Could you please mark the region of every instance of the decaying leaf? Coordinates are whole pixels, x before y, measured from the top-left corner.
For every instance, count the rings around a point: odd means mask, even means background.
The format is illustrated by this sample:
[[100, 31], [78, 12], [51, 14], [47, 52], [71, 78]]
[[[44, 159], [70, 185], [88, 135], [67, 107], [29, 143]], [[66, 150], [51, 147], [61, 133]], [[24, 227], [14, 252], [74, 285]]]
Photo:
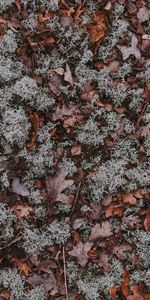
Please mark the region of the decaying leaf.
[[28, 196], [29, 194], [29, 192], [27, 188], [24, 184], [20, 183], [20, 179], [16, 177], [16, 178], [13, 179], [12, 186], [12, 191], [17, 194], [23, 196]]
[[133, 204], [131, 205], [135, 205], [136, 204], [138, 199], [142, 198], [143, 194], [143, 190], [136, 190], [131, 192], [130, 192], [122, 195], [122, 198], [123, 202]]
[[124, 296], [127, 297], [129, 293], [129, 288], [130, 278], [129, 273], [126, 269], [123, 274], [123, 278], [121, 286], [121, 289]]
[[137, 17], [140, 23], [142, 23], [148, 20], [149, 20], [150, 16], [150, 10], [148, 9], [144, 6], [145, 7], [140, 8], [137, 14]]
[[43, 285], [46, 292], [50, 291], [56, 287], [56, 280], [52, 271], [47, 274], [44, 274], [38, 275], [35, 273], [31, 274], [33, 275], [27, 278], [27, 282], [33, 286], [34, 287], [39, 285]]
[[73, 156], [77, 156], [81, 154], [81, 145], [79, 144], [74, 146], [71, 148], [71, 155]]
[[111, 226], [109, 222], [108, 221], [102, 222], [101, 226], [100, 224], [97, 224], [92, 228], [89, 240], [92, 241], [96, 240], [100, 238], [105, 238], [109, 237], [113, 234], [111, 230]]
[[18, 205], [13, 206], [11, 210], [15, 212], [17, 216], [18, 217], [22, 218], [23, 217], [27, 217], [29, 216], [32, 211], [33, 213], [33, 208], [31, 206], [27, 205], [18, 204]]
[[84, 245], [83, 242], [79, 241], [77, 245], [75, 246], [73, 246], [73, 250], [69, 251], [69, 255], [76, 257], [78, 259], [78, 263], [83, 267], [85, 266], [88, 261], [88, 251], [90, 251], [93, 245], [93, 243], [91, 242], [86, 242]]
[[94, 13], [92, 17], [94, 24], [88, 23], [86, 25], [90, 34], [92, 42], [94, 43], [98, 42], [104, 37], [105, 33], [105, 31], [107, 23], [107, 19], [105, 15], [100, 11], [99, 11], [95, 13]]
[[144, 224], [145, 230], [150, 231], [150, 207], [149, 207], [146, 213], [146, 217], [144, 221]]
[[121, 245], [115, 245], [113, 248], [113, 253], [120, 259], [125, 259], [126, 257], [125, 255], [126, 251], [131, 251], [132, 249], [131, 245], [123, 244]]
[[23, 275], [28, 276], [30, 272], [31, 273], [32, 272], [31, 267], [24, 261], [26, 260], [15, 258], [17, 257], [13, 257], [11, 260], [11, 261], [15, 267], [17, 267]]
[[64, 74], [64, 79], [65, 81], [71, 83], [69, 84], [73, 85], [73, 79], [70, 68], [68, 64], [66, 64], [66, 70]]
[[68, 203], [69, 196], [66, 195], [61, 192], [63, 191], [74, 183], [74, 181], [72, 180], [66, 180], [65, 177], [69, 174], [67, 173], [69, 172], [62, 168], [62, 169], [59, 170], [55, 176], [47, 176], [46, 179], [46, 185], [47, 191], [50, 197], [53, 201], [58, 201], [64, 203]]
[[131, 47], [130, 45], [130, 47], [119, 45], [117, 46], [120, 51], [121, 51], [123, 58], [123, 60], [126, 60], [130, 55], [134, 55], [137, 59], [140, 59], [141, 58], [141, 54], [139, 48], [137, 47], [138, 43], [138, 40], [136, 36], [134, 35], [132, 35]]

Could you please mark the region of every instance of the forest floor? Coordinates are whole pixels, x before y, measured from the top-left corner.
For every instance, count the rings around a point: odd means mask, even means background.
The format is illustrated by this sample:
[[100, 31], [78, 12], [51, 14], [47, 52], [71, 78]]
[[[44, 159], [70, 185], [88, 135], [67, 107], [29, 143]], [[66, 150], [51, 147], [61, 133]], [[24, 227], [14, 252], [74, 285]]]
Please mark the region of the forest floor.
[[150, 300], [150, 233], [150, 103], [150, 0], [0, 0], [0, 153], [0, 300], [46, 300], [50, 299], [67, 300]]

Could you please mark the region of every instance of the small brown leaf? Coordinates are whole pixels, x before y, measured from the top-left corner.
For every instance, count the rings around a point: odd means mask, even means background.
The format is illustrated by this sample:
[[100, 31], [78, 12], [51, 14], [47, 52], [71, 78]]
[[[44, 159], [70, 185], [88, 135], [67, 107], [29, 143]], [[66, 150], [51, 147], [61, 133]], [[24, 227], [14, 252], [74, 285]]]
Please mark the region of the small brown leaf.
[[80, 240], [76, 246], [73, 246], [73, 250], [69, 251], [69, 255], [76, 257], [78, 259], [78, 263], [83, 267], [85, 266], [88, 261], [88, 251], [90, 251], [92, 246], [93, 246], [93, 243], [92, 242], [88, 242], [84, 244], [83, 244]]
[[144, 224], [145, 230], [150, 231], [150, 206], [147, 211], [145, 221], [144, 219]]
[[14, 257], [11, 259], [11, 261], [14, 265], [15, 266], [20, 270], [20, 272], [26, 276], [28, 276], [31, 271], [32, 271], [30, 267], [31, 266], [27, 266], [29, 265], [22, 259], [19, 260], [18, 258]]
[[123, 202], [133, 204], [131, 205], [135, 205], [137, 203], [137, 199], [138, 199], [142, 198], [143, 194], [143, 190], [137, 190], [130, 192], [122, 195], [122, 198]]
[[16, 177], [16, 178], [13, 179], [12, 186], [12, 190], [13, 192], [22, 196], [27, 196], [29, 195], [29, 191], [28, 190], [24, 184], [20, 183], [20, 179]]
[[71, 83], [69, 84], [73, 85], [73, 79], [69, 65], [66, 63], [66, 70], [64, 74], [64, 79], [65, 81]]
[[66, 180], [65, 177], [69, 174], [67, 173], [69, 172], [62, 168], [62, 169], [59, 170], [55, 176], [47, 176], [46, 179], [46, 185], [49, 196], [54, 200], [52, 201], [59, 201], [64, 203], [65, 200], [65, 204], [69, 199], [69, 196], [63, 194], [62, 191], [64, 190], [73, 184], [75, 182], [72, 180]]
[[130, 47], [119, 45], [117, 46], [120, 51], [121, 51], [123, 58], [123, 60], [126, 60], [130, 55], [134, 55], [137, 59], [140, 59], [141, 58], [141, 54], [140, 51], [137, 46], [138, 44], [138, 40], [136, 36], [134, 35], [132, 35], [131, 47], [130, 45]]
[[50, 270], [48, 274], [46, 274], [38, 275], [34, 273], [33, 274], [33, 275], [27, 278], [27, 282], [33, 286], [34, 288], [34, 286], [43, 285], [46, 292], [50, 291], [56, 287], [56, 280], [54, 276], [52, 270], [50, 273]]
[[73, 156], [77, 156], [81, 154], [81, 145], [79, 144], [74, 146], [71, 148], [71, 155]]
[[18, 205], [20, 204], [13, 206], [11, 210], [14, 211], [15, 211], [15, 212], [17, 216], [18, 217], [22, 217], [20, 218], [24, 217], [28, 217], [30, 214], [30, 212], [33, 212], [33, 208], [31, 206], [25, 205]]
[[104, 222], [103, 221], [101, 225], [97, 223], [93, 228], [92, 228], [89, 240], [92, 241], [96, 240], [100, 238], [105, 238], [109, 237], [113, 234], [111, 230], [111, 226], [109, 222], [107, 221]]
[[150, 16], [150, 10], [148, 9], [144, 6], [145, 7], [140, 8], [137, 14], [137, 17], [140, 23], [142, 23], [148, 20], [149, 20]]

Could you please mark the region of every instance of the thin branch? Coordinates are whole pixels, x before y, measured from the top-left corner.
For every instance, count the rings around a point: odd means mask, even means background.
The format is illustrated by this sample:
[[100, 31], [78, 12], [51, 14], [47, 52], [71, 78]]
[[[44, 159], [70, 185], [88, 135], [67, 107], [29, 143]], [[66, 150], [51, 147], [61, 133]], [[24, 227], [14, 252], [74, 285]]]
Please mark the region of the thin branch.
[[81, 185], [81, 181], [80, 180], [78, 187], [75, 198], [72, 209], [70, 215], [71, 217], [73, 213], [75, 210], [75, 209], [79, 195]]
[[66, 300], [69, 300], [68, 292], [67, 279], [67, 274], [66, 265], [65, 250], [64, 243], [63, 245], [63, 249], [62, 247], [63, 251], [63, 259], [64, 273], [64, 282], [65, 286]]

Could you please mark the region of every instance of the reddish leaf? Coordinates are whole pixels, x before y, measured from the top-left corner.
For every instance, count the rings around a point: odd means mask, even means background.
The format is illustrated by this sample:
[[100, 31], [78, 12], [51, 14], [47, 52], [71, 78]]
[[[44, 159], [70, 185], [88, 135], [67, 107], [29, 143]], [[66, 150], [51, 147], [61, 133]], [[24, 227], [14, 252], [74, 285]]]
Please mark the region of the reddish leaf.
[[88, 242], [84, 244], [83, 244], [80, 240], [76, 246], [73, 246], [73, 250], [69, 251], [69, 255], [76, 257], [78, 259], [78, 263], [83, 267], [85, 266], [88, 261], [88, 251], [90, 251], [92, 246], [93, 246], [93, 243], [92, 242]]
[[76, 156], [81, 154], [81, 145], [79, 144], [74, 146], [71, 148], [71, 154], [72, 156]]
[[92, 241], [96, 240], [100, 238], [105, 238], [109, 237], [113, 234], [111, 230], [111, 226], [109, 222], [108, 221], [102, 222], [101, 226], [100, 224], [97, 224], [92, 228], [89, 240]]
[[20, 272], [26, 276], [28, 276], [31, 271], [32, 271], [30, 266], [22, 259], [19, 259], [15, 257], [14, 256], [11, 260], [11, 261], [14, 265], [16, 267], [20, 270]]
[[124, 296], [127, 297], [129, 293], [129, 287], [130, 279], [129, 274], [127, 270], [125, 270], [123, 274], [123, 280], [121, 286], [122, 291]]
[[17, 194], [23, 196], [27, 196], [29, 195], [29, 191], [28, 190], [24, 184], [20, 183], [20, 179], [16, 177], [16, 178], [13, 179], [12, 186], [12, 191]]
[[38, 275], [34, 273], [33, 274], [33, 275], [27, 278], [28, 283], [32, 285], [34, 288], [34, 286], [43, 285], [46, 292], [50, 291], [56, 287], [56, 280], [54, 276], [52, 271], [47, 274]]
[[147, 211], [145, 220], [144, 221], [144, 226], [147, 231], [150, 231], [150, 206]]
[[64, 79], [65, 81], [71, 83], [69, 84], [73, 85], [73, 79], [70, 68], [68, 64], [66, 64], [66, 70], [64, 74]]
[[145, 7], [141, 7], [143, 8], [140, 8], [137, 14], [137, 17], [140, 23], [144, 22], [148, 20], [149, 20], [150, 16], [150, 10]]
[[68, 203], [69, 198], [70, 197], [66, 195], [61, 192], [73, 184], [74, 181], [72, 180], [66, 180], [65, 178], [69, 172], [64, 169], [60, 169], [55, 176], [47, 176], [46, 179], [46, 185], [49, 196], [54, 200], [52, 201], [58, 201], [64, 203]]
[[120, 51], [121, 51], [123, 58], [123, 60], [126, 60], [130, 55], [134, 55], [137, 59], [140, 59], [141, 58], [141, 54], [140, 51], [137, 46], [138, 44], [138, 40], [136, 36], [134, 35], [132, 35], [131, 47], [130, 45], [130, 47], [124, 46], [119, 45], [117, 46]]
[[94, 13], [92, 18], [94, 22], [94, 24], [88, 23], [86, 25], [90, 34], [92, 42], [95, 43], [100, 41], [103, 37], [104, 36], [107, 23], [107, 19], [105, 15], [101, 12], [99, 11], [95, 13]]
[[32, 211], [33, 213], [33, 208], [31, 206], [18, 204], [18, 205], [13, 206], [11, 210], [15, 212], [17, 216], [18, 217], [22, 217], [20, 218], [24, 217], [28, 217], [29, 216]]

